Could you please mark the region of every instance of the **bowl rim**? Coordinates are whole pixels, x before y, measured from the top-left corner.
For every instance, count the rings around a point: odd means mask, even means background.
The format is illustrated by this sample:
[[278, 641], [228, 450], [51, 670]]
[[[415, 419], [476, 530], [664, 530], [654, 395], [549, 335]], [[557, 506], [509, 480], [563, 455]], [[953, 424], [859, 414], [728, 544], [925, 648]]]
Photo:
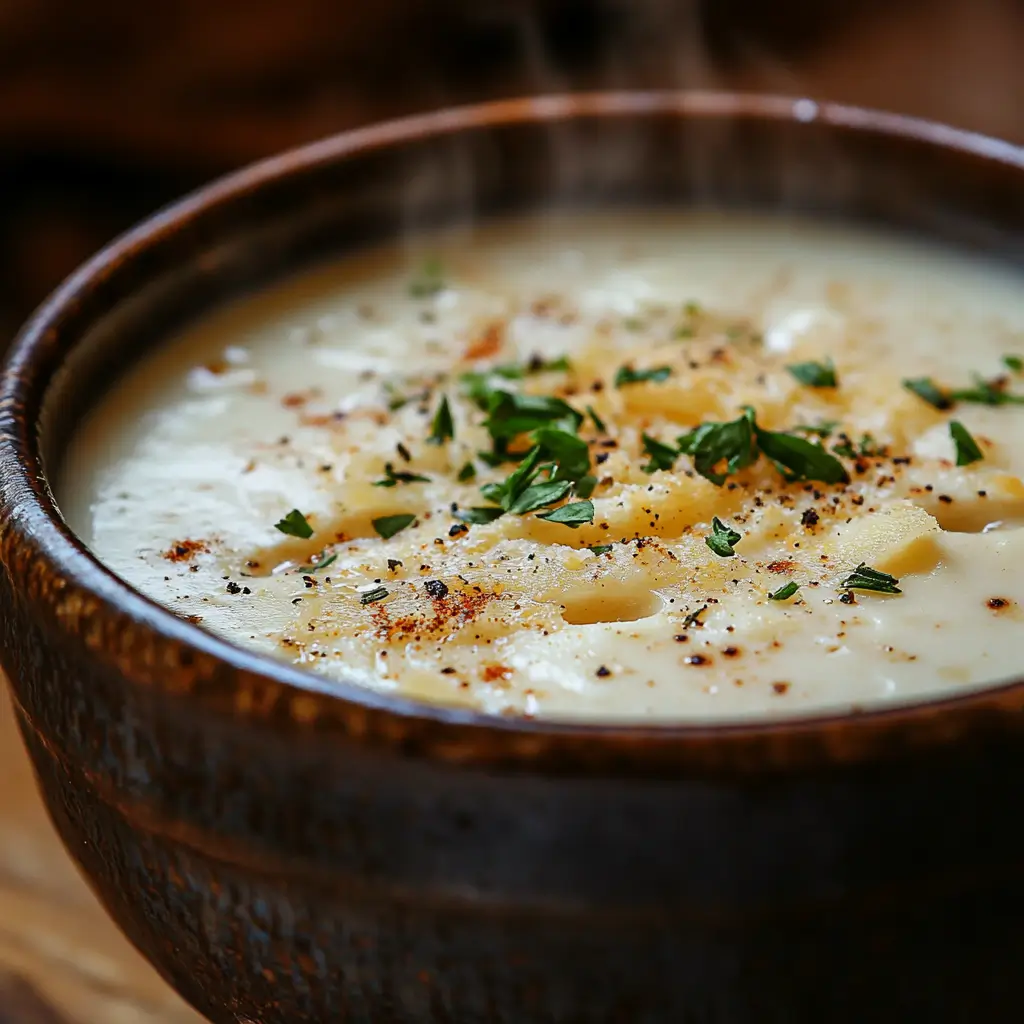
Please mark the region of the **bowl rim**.
[[[571, 767], [613, 761], [618, 770], [749, 769], [779, 764], [861, 761], [893, 750], [953, 741], [979, 729], [1005, 731], [1024, 709], [1024, 676], [955, 695], [852, 711], [819, 711], [785, 717], [663, 722], [505, 718], [470, 709], [425, 703], [324, 677], [244, 648], [185, 621], [108, 570], [68, 528], [59, 510], [44, 468], [36, 418], [54, 374], [39, 365], [64, 331], [80, 337], [86, 328], [67, 323], [84, 295], [178, 231], [226, 202], [314, 168], [430, 136], [449, 135], [475, 128], [590, 118], [669, 115], [683, 119], [743, 119], [773, 123], [816, 122], [844, 131], [913, 142], [1007, 166], [1024, 180], [1024, 148], [988, 136], [913, 117], [799, 97], [697, 90], [575, 93], [499, 100], [423, 113], [352, 129], [287, 151], [232, 172], [178, 199], [113, 240], [74, 272], [34, 312], [9, 348], [0, 380], [0, 542], [11, 543], [22, 558], [2, 561], [13, 588], [26, 588], [30, 567], [51, 584], [33, 590], [30, 600], [54, 617], [59, 594], [83, 597], [92, 617], [141, 634], [160, 649], [185, 655], [162, 673], [122, 653], [116, 667], [133, 685], [147, 685], [233, 717], [262, 719], [299, 730], [315, 727], [452, 761]], [[82, 637], [96, 654], [103, 642]]]

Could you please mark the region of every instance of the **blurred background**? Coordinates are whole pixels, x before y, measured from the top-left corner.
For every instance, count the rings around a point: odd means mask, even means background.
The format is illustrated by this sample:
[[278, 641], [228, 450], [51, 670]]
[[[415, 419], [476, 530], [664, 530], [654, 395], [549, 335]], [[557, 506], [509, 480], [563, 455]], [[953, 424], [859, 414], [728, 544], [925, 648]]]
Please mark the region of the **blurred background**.
[[379, 118], [496, 96], [605, 87], [722, 87], [804, 94], [915, 113], [1024, 142], [1024, 0], [423, 0], [106, 0], [0, 0], [0, 350], [21, 320], [66, 273], [105, 241], [158, 206], [226, 170], [299, 143]]

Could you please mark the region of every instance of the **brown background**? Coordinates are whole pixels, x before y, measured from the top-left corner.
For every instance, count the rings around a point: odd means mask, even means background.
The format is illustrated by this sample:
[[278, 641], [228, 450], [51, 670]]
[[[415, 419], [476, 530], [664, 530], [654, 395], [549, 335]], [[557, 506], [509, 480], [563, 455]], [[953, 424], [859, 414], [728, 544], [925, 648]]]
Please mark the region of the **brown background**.
[[[761, 89], [849, 101], [928, 116], [1024, 142], [1024, 0], [423, 0], [161, 0], [0, 0], [0, 351], [22, 317], [73, 267], [107, 239], [161, 204], [217, 174], [277, 150], [372, 119], [491, 96], [587, 88], [703, 86]], [[60, 849], [37, 800], [6, 702], [0, 698], [0, 1023], [53, 1021], [25, 991], [28, 982], [68, 1019], [88, 1024], [188, 1024], [196, 1020], [115, 932]]]

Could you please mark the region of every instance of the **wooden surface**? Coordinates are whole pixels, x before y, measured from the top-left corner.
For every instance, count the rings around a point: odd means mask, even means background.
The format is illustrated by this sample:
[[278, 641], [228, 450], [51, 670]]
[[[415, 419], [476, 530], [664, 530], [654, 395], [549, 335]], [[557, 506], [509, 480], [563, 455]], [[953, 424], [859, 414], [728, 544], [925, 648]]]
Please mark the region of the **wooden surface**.
[[0, 695], [0, 1024], [200, 1024], [202, 1018], [188, 1008], [131, 946], [105, 914], [60, 843], [41, 804], [5, 690]]

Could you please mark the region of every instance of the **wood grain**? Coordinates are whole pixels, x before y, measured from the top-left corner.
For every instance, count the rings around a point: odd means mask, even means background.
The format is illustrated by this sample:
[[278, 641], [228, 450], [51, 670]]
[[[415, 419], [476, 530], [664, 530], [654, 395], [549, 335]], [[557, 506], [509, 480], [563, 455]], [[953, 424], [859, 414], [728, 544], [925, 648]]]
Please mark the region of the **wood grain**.
[[0, 694], [0, 1024], [201, 1024], [202, 1019], [176, 996], [117, 930], [86, 885], [57, 838], [39, 799], [6, 692]]

